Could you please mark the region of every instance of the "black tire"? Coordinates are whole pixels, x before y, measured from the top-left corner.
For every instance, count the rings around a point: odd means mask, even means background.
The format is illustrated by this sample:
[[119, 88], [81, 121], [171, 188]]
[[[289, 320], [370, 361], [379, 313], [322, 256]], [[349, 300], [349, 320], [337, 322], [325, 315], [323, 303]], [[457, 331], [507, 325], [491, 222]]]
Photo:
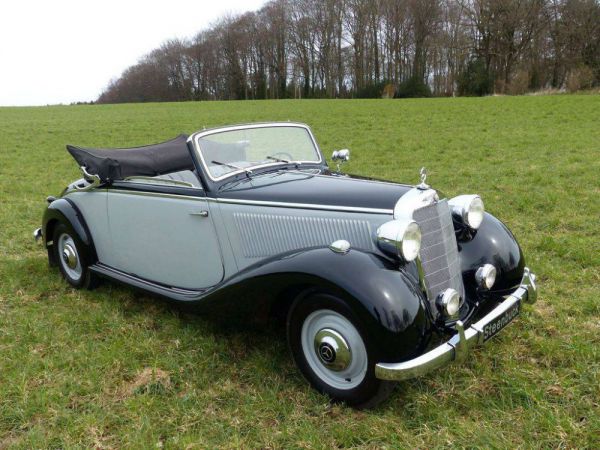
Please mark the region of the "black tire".
[[[98, 285], [98, 277], [89, 270], [89, 266], [94, 262], [91, 259], [91, 250], [80, 239], [69, 223], [60, 223], [55, 228], [53, 234], [53, 250], [55, 260], [64, 279], [72, 286], [78, 289], [84, 288], [88, 289], [92, 289]], [[75, 254], [76, 265], [72, 268], [73, 260], [68, 258], [64, 253], [67, 248], [69, 256]]]
[[[287, 325], [288, 343], [297, 366], [303, 375], [316, 390], [329, 396], [333, 401], [342, 402], [359, 409], [373, 408], [390, 396], [395, 383], [375, 378], [375, 365], [378, 361], [377, 352], [357, 317], [344, 301], [332, 295], [317, 293], [295, 299], [288, 314]], [[333, 326], [322, 328], [326, 334], [332, 330], [343, 337], [343, 342], [354, 342], [357, 350], [353, 352], [350, 344], [350, 363], [344, 368], [330, 369], [331, 365], [336, 363], [336, 351], [330, 363], [323, 362], [325, 358], [321, 352], [325, 349], [328, 357], [332, 348], [327, 349], [327, 342], [319, 340], [320, 333], [315, 334], [314, 347], [310, 342], [311, 330], [319, 328], [320, 324], [326, 324], [329, 317], [341, 323], [340, 327]], [[359, 374], [353, 379], [343, 379], [349, 373]], [[345, 365], [342, 352], [341, 367]], [[353, 326], [354, 330], [347, 327], [348, 322]], [[322, 363], [323, 367], [318, 367], [318, 362]], [[350, 383], [344, 386], [344, 381]], [[355, 369], [351, 366], [358, 364]], [[358, 340], [362, 340], [362, 346]]]

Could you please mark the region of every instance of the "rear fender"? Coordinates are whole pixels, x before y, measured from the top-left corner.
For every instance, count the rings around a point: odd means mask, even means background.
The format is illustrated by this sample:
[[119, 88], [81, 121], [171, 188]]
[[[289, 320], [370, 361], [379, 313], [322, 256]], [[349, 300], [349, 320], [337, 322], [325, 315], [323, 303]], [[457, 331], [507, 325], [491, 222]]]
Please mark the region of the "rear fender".
[[46, 209], [43, 216], [42, 227], [43, 241], [48, 251], [49, 260], [52, 265], [56, 264], [53, 251], [52, 250], [54, 229], [57, 224], [62, 223], [70, 224], [79, 239], [85, 246], [89, 253], [87, 256], [95, 261], [97, 259], [90, 231], [81, 212], [73, 202], [66, 198], [62, 198], [53, 201]]

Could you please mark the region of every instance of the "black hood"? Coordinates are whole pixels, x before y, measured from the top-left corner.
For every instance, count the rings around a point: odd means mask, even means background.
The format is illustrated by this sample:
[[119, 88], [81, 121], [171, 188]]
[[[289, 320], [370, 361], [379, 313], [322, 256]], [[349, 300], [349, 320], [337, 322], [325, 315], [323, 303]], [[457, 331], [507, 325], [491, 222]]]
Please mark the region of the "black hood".
[[325, 170], [314, 169], [305, 171], [285, 170], [260, 174], [248, 179], [230, 184], [221, 188], [217, 195], [220, 198], [273, 202], [367, 208], [392, 210], [399, 198], [413, 187], [403, 185], [363, 178], [355, 176], [341, 175]]

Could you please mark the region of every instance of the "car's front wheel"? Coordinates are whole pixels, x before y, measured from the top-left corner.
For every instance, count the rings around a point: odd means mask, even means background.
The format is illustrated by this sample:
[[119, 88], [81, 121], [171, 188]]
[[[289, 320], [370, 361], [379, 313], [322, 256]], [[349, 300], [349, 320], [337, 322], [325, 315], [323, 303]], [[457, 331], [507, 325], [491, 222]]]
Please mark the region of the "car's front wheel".
[[89, 261], [88, 250], [69, 224], [61, 223], [55, 227], [53, 235], [53, 245], [54, 257], [65, 280], [75, 288], [85, 288], [92, 289], [97, 283], [97, 277], [89, 271]]
[[297, 365], [307, 380], [319, 391], [328, 395], [335, 401], [342, 401], [352, 406], [366, 408], [375, 406], [389, 396], [393, 387], [393, 383], [380, 380], [375, 377], [374, 370], [377, 352], [369, 340], [365, 331], [351, 309], [341, 300], [336, 297], [325, 294], [315, 294], [295, 300], [289, 313], [287, 326], [289, 345]]

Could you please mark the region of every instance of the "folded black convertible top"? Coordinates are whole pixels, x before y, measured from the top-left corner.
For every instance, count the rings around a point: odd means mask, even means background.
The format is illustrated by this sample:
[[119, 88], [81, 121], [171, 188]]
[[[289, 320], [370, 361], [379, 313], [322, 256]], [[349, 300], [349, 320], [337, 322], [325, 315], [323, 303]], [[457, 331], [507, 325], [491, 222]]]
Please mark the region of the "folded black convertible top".
[[194, 170], [194, 165], [187, 144], [187, 135], [182, 134], [173, 139], [165, 142], [140, 147], [113, 149], [103, 149], [85, 148], [67, 145], [67, 149], [80, 166], [84, 166], [88, 173], [99, 176], [102, 182], [110, 182], [132, 176], [154, 176], [184, 170]]

